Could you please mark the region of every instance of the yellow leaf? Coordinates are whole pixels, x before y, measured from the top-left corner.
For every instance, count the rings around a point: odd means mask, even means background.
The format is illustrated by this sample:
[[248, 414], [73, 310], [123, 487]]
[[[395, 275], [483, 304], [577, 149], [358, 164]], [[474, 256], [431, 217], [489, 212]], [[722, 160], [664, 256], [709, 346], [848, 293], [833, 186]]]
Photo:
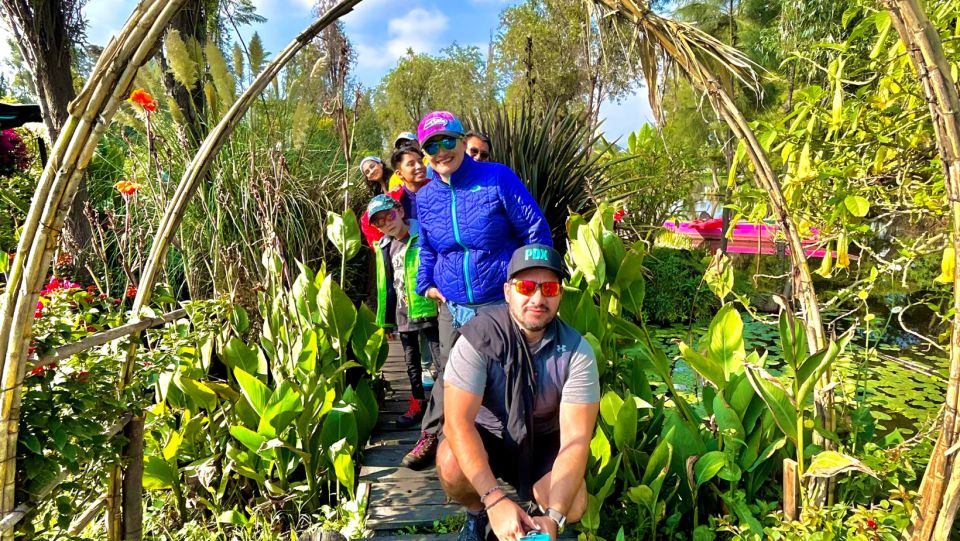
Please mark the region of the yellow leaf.
[[941, 264], [941, 274], [933, 280], [937, 283], [949, 284], [954, 282], [955, 270], [955, 251], [953, 247], [947, 247], [943, 253]]
[[849, 266], [848, 243], [845, 234], [841, 234], [837, 242], [837, 262], [836, 264], [837, 268], [848, 268]]
[[832, 253], [829, 243], [826, 248], [826, 252], [822, 260], [821, 265], [815, 273], [825, 278], [829, 278], [831, 274], [833, 262]]

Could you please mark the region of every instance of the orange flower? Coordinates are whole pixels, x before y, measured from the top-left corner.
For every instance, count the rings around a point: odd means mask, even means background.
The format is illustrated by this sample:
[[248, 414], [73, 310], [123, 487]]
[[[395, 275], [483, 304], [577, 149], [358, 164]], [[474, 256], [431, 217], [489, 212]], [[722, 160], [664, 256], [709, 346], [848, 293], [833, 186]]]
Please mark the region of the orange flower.
[[132, 91], [129, 101], [140, 106], [149, 113], [154, 112], [157, 108], [157, 103], [147, 91], [141, 88]]
[[134, 194], [140, 187], [138, 184], [128, 181], [118, 181], [113, 187], [125, 196], [130, 196]]

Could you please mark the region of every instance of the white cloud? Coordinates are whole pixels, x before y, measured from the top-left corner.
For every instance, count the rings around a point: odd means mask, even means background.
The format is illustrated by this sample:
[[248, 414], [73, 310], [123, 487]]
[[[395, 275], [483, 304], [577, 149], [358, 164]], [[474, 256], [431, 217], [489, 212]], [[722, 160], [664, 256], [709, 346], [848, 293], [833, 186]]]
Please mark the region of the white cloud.
[[394, 60], [400, 58], [409, 48], [418, 53], [433, 51], [442, 33], [446, 31], [449, 19], [441, 12], [437, 10], [428, 11], [422, 8], [416, 8], [400, 18], [391, 19], [388, 24], [388, 34], [391, 38], [387, 44], [387, 51], [392, 55]]
[[[437, 51], [443, 35], [448, 29], [449, 18], [437, 9], [428, 10], [419, 7], [409, 11], [403, 16], [390, 19], [386, 24], [387, 31], [385, 36], [375, 33], [355, 34], [351, 36], [357, 52], [357, 71], [380, 71], [392, 65], [410, 49], [417, 53], [432, 53]], [[368, 12], [358, 14], [358, 19], [354, 19], [352, 25], [359, 25], [364, 17], [382, 16], [384, 12], [374, 13]], [[373, 0], [372, 4], [377, 4], [378, 0]], [[369, 18], [362, 22], [372, 22]]]
[[376, 25], [385, 18], [384, 14], [390, 12], [389, 6], [396, 4], [396, 0], [363, 0], [348, 14], [342, 19], [347, 30], [350, 32], [358, 31], [366, 29], [368, 25]]

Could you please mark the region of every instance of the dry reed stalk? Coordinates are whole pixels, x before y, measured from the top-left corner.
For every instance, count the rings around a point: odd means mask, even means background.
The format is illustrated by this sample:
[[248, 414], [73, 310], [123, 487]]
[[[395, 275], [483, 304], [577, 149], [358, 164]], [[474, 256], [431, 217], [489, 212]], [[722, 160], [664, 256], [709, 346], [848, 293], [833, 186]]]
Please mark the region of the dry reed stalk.
[[[960, 265], [960, 97], [939, 35], [916, 0], [884, 0], [883, 4], [891, 16], [892, 21], [916, 71], [929, 106], [940, 158], [943, 165], [952, 221], [952, 243], [955, 250], [955, 265]], [[942, 427], [921, 484], [918, 503], [914, 509], [911, 528], [904, 534], [904, 538], [922, 541], [948, 539], [960, 501], [960, 470], [955, 463], [960, 426], [957, 410], [960, 405], [960, 272], [954, 272], [954, 315], [951, 335], [950, 366]]]
[[[134, 11], [121, 33], [109, 43], [84, 89], [70, 107], [70, 115], [56, 143], [39, 182], [26, 220], [11, 274], [0, 323], [0, 358], [3, 362], [0, 390], [0, 497], [0, 513], [9, 513], [14, 507], [16, 443], [18, 431], [20, 392], [34, 317], [33, 310], [57, 244], [59, 233], [85, 170], [109, 122], [122, 100], [128, 95], [136, 71], [149, 57], [154, 44], [165, 26], [185, 0], [171, 0], [167, 2], [144, 0]], [[3, 533], [4, 539], [12, 539], [13, 533], [8, 531]]]
[[[157, 229], [132, 308], [133, 317], [137, 318], [141, 308], [149, 302], [157, 279], [164, 266], [167, 251], [178, 228], [189, 203], [201, 181], [206, 175], [216, 156], [244, 115], [266, 86], [277, 76], [280, 71], [302, 48], [308, 44], [325, 28], [351, 11], [362, 0], [343, 0], [331, 8], [299, 35], [270, 62], [246, 91], [233, 104], [214, 129], [210, 131], [186, 169]], [[140, 531], [128, 531], [121, 534], [120, 492], [123, 475], [119, 467], [111, 471], [108, 508], [108, 537], [112, 540], [131, 537], [139, 539]], [[118, 393], [122, 391], [132, 380], [137, 351], [135, 339], [127, 349], [123, 370], [118, 381]], [[128, 494], [122, 499], [131, 507], [139, 506], [140, 495]], [[131, 441], [130, 446], [139, 445], [142, 449], [142, 442]], [[140, 469], [139, 464], [133, 464], [134, 469]], [[124, 481], [128, 486], [135, 483]]]

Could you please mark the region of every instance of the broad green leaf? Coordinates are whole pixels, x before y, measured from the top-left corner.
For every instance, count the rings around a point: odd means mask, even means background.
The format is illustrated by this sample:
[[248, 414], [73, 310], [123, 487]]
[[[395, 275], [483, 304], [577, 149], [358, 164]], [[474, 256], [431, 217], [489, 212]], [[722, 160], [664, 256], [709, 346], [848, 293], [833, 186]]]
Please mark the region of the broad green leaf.
[[602, 379], [608, 367], [608, 360], [605, 355], [600, 341], [591, 333], [586, 333], [582, 338], [590, 345], [596, 360], [599, 374]]
[[217, 401], [217, 395], [212, 388], [204, 383], [178, 374], [174, 379], [182, 391], [200, 406], [208, 411], [212, 411], [216, 409]]
[[[716, 421], [719, 428], [725, 435], [724, 440], [725, 444], [731, 446], [738, 448], [743, 445], [746, 438], [745, 432], [741, 421], [737, 414], [724, 398], [722, 394], [717, 394], [714, 399], [713, 404], [713, 408]], [[734, 440], [729, 439], [731, 435]]]
[[722, 366], [718, 363], [702, 355], [691, 348], [683, 342], [679, 342], [679, 350], [684, 359], [697, 373], [719, 389], [723, 389], [726, 384]]
[[272, 394], [269, 388], [256, 377], [237, 367], [234, 371], [234, 375], [241, 388], [242, 394], [258, 416], [262, 416]]
[[173, 430], [171, 432], [167, 443], [162, 450], [162, 455], [165, 460], [169, 462], [174, 462], [182, 442], [183, 438], [179, 431]]
[[731, 303], [721, 308], [710, 324], [707, 335], [707, 352], [710, 359], [721, 364], [725, 381], [729, 379], [740, 370], [743, 365], [743, 361], [745, 357], [745, 351], [743, 339], [743, 324], [739, 313]]
[[582, 525], [589, 530], [596, 531], [600, 524], [600, 508], [603, 501], [592, 494], [587, 494], [588, 500], [587, 508], [581, 520]]
[[302, 410], [300, 395], [289, 382], [284, 381], [273, 392], [260, 418], [257, 432], [269, 438], [276, 438], [299, 414]]
[[601, 234], [601, 242], [603, 255], [606, 266], [607, 282], [612, 282], [622, 269], [626, 252], [623, 241], [618, 235], [610, 231], [605, 230]]
[[590, 444], [591, 458], [593, 462], [599, 465], [599, 470], [602, 470], [609, 462], [611, 458], [611, 447], [608, 439], [601, 426], [597, 426], [593, 437]]
[[802, 323], [799, 319], [793, 317], [785, 311], [782, 311], [779, 318], [779, 333], [782, 352], [785, 361], [796, 373], [799, 362], [808, 355], [808, 350], [806, 340], [806, 335]]
[[698, 458], [694, 466], [694, 477], [697, 488], [701, 486], [715, 477], [719, 471], [723, 468], [726, 463], [726, 458], [723, 452], [719, 451], [711, 451]]
[[601, 289], [606, 276], [606, 269], [601, 244], [587, 222], [578, 214], [572, 214], [569, 219], [567, 225], [570, 248], [569, 253], [577, 269], [582, 271], [591, 290], [595, 292]]
[[753, 473], [752, 472], [764, 462], [768, 460], [779, 450], [784, 447], [787, 441], [787, 437], [782, 437], [769, 444], [767, 448], [760, 454], [756, 460], [746, 471]]
[[160, 457], [149, 455], [144, 457], [143, 488], [147, 490], [158, 490], [171, 489], [179, 483], [178, 472], [174, 466]]
[[797, 414], [796, 407], [781, 384], [761, 368], [747, 367], [746, 373], [751, 384], [772, 413], [774, 420], [780, 429], [795, 445], [797, 441]]
[[613, 391], [611, 390], [606, 392], [601, 399], [600, 408], [600, 413], [602, 418], [610, 427], [614, 427], [620, 410], [623, 404], [623, 399]]
[[370, 339], [380, 328], [376, 323], [376, 315], [362, 302], [357, 309], [356, 321], [351, 336], [351, 349], [358, 360], [365, 366], [371, 364], [366, 348]]
[[847, 195], [844, 200], [844, 205], [846, 208], [853, 216], [862, 218], [866, 216], [870, 208], [870, 203], [865, 197], [853, 195]]
[[840, 474], [853, 471], [859, 471], [865, 473], [874, 477], [879, 478], [875, 472], [860, 461], [853, 457], [834, 451], [822, 451], [814, 457], [803, 477], [810, 477], [829, 478]]
[[250, 524], [250, 520], [242, 513], [234, 509], [222, 512], [218, 517], [217, 522], [223, 524], [228, 524], [240, 527], [248, 527]]
[[614, 427], [614, 440], [619, 450], [624, 451], [635, 447], [636, 441], [638, 416], [636, 404], [632, 396], [628, 393], [626, 398], [619, 409]]
[[320, 317], [320, 322], [329, 337], [334, 348], [340, 351], [345, 349], [356, 321], [357, 311], [352, 302], [330, 275], [324, 281], [318, 293], [318, 306]]
[[352, 500], [354, 498], [355, 484], [355, 469], [353, 459], [349, 453], [345, 452], [340, 452], [334, 457], [333, 464], [336, 477], [340, 484], [346, 488]]
[[361, 247], [361, 241], [359, 225], [355, 215], [351, 209], [347, 209], [343, 216], [333, 212], [329, 212], [327, 218], [326, 227], [327, 237], [347, 260], [352, 259], [359, 251]]
[[598, 337], [602, 336], [599, 311], [591, 295], [585, 294], [580, 297], [580, 301], [575, 312], [570, 319], [564, 320], [582, 334], [592, 334]]
[[359, 442], [359, 438], [357, 422], [352, 407], [348, 405], [335, 407], [331, 410], [324, 421], [321, 436], [321, 444], [326, 451], [331, 462], [336, 458], [330, 452], [336, 442], [345, 438], [351, 447], [356, 448]]
[[249, 329], [249, 318], [245, 309], [239, 305], [235, 305], [231, 307], [229, 316], [231, 324], [233, 327], [236, 334], [241, 335]]
[[[651, 454], [642, 478], [643, 483], [649, 485], [658, 493], [660, 484], [662, 483], [662, 477], [665, 477], [670, 467], [673, 454], [673, 447], [668, 439], [664, 437], [658, 444]], [[659, 477], [661, 481], [657, 482]]]
[[820, 378], [838, 357], [846, 345], [852, 335], [848, 334], [837, 343], [831, 340], [826, 350], [817, 353], [807, 358], [801, 365], [796, 377], [799, 384], [797, 395], [795, 399], [798, 404], [803, 405], [808, 395], [813, 389], [817, 382]]
[[230, 433], [248, 449], [254, 453], [259, 453], [259, 451], [268, 438], [243, 426], [238, 425], [234, 425], [229, 428]]
[[230, 368], [236, 369], [238, 368], [248, 373], [257, 373], [260, 364], [256, 347], [249, 346], [237, 337], [232, 337], [222, 349], [220, 356], [224, 363]]
[[706, 271], [704, 277], [704, 279], [711, 291], [722, 301], [734, 290], [734, 271], [730, 259], [724, 254], [718, 251], [716, 256]]

